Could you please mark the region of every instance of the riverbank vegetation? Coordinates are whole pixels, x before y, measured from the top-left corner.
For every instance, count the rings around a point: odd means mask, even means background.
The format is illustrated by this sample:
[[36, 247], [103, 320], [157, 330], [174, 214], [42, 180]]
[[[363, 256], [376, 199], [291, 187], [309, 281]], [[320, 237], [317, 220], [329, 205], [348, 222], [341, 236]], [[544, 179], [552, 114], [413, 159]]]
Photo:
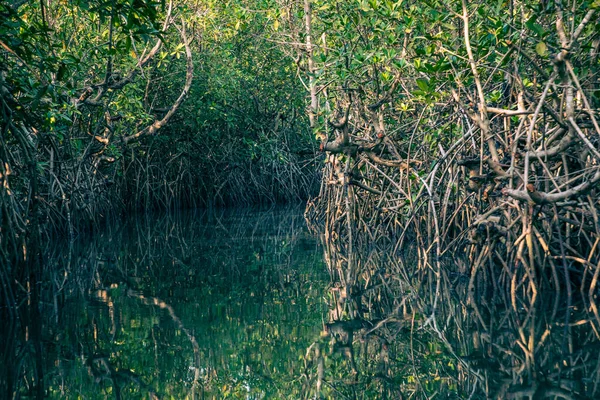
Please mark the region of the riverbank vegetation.
[[54, 231], [74, 238], [110, 216], [118, 216], [128, 211], [268, 202], [301, 201], [313, 193], [319, 179], [309, 136], [301, 110], [303, 96], [289, 60], [260, 33], [265, 21], [263, 14], [245, 12], [241, 5], [218, 2], [194, 5], [181, 2], [71, 1], [1, 3], [0, 37], [3, 61], [0, 67], [2, 98], [2, 135], [0, 144], [1, 214], [0, 256], [3, 282], [3, 304], [15, 304], [17, 296], [11, 289], [14, 280], [23, 283], [44, 267], [38, 244]]
[[[306, 219], [324, 236], [327, 262], [334, 282], [335, 320], [347, 322], [345, 347], [356, 332], [377, 336], [380, 355], [395, 338], [391, 328], [403, 317], [419, 315], [452, 356], [463, 352], [451, 347], [444, 331], [463, 322], [445, 299], [457, 295], [483, 334], [474, 339], [484, 354], [497, 354], [503, 374], [482, 379], [464, 359], [458, 364], [470, 378], [465, 391], [487, 389], [486, 396], [503, 396], [513, 385], [536, 382], [559, 362], [540, 354], [557, 319], [565, 327], [560, 346], [572, 348], [575, 303], [597, 340], [600, 318], [595, 302], [600, 271], [598, 210], [600, 174], [600, 33], [598, 1], [484, 1], [296, 0], [169, 2], [97, 0], [2, 4], [0, 34], [3, 62], [0, 68], [3, 116], [0, 157], [3, 305], [15, 305], [28, 280], [43, 266], [39, 244], [51, 229], [74, 236], [105, 216], [129, 210], [308, 200]], [[326, 394], [326, 372], [317, 360], [311, 388], [317, 396]], [[389, 371], [378, 371], [380, 395], [396, 396], [387, 385], [394, 381]], [[590, 366], [575, 358], [565, 363], [567, 374]], [[516, 334], [505, 339], [517, 347], [499, 345], [495, 338], [507, 329]], [[510, 378], [502, 393], [489, 391]], [[597, 388], [584, 387], [587, 396], [597, 396]], [[559, 371], [550, 384], [564, 378]], [[347, 353], [354, 371], [353, 352]]]
[[[600, 323], [596, 303], [599, 262], [598, 182], [600, 178], [598, 143], [599, 92], [598, 57], [600, 38], [596, 2], [427, 2], [423, 4], [371, 1], [351, 5], [346, 2], [323, 2], [313, 7], [312, 26], [315, 42], [306, 46], [312, 57], [312, 124], [328, 157], [320, 195], [309, 204], [307, 216], [318, 226], [324, 226], [328, 263], [340, 286], [338, 300], [342, 319], [363, 319], [363, 304], [369, 304], [372, 327], [381, 333], [379, 349], [396, 342], [398, 321], [422, 316], [421, 327], [429, 327], [451, 354], [483, 353], [493, 359], [500, 374], [479, 375], [480, 368], [460, 357], [460, 369], [479, 382], [464, 388], [492, 399], [524, 395], [522, 384], [533, 394], [556, 390], [555, 395], [597, 396], [595, 385], [565, 389], [560, 380], [578, 380], [575, 370], [584, 367], [575, 358], [565, 362], [563, 373], [555, 357], [542, 349], [551, 342], [563, 349], [577, 347], [574, 310], [585, 310], [580, 320], [591, 325], [597, 340]], [[464, 326], [463, 312], [452, 305], [452, 297], [459, 298], [476, 327], [476, 335], [462, 342], [472, 329]], [[384, 374], [380, 394], [394, 395]], [[420, 384], [421, 396], [429, 394]]]

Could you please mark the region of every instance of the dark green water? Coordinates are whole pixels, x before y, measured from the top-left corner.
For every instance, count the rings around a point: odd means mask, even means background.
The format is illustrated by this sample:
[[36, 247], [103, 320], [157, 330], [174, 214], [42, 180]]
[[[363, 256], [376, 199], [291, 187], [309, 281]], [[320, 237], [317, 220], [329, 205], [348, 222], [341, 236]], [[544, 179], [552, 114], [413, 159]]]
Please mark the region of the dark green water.
[[[325, 310], [323, 298], [328, 278], [316, 238], [308, 234], [300, 209], [287, 211], [194, 213], [136, 219], [77, 244], [70, 252], [67, 245], [49, 248], [48, 262], [55, 272], [42, 285], [41, 338], [31, 338], [32, 327], [3, 328], [4, 334], [13, 336], [4, 353], [6, 357], [3, 373], [11, 384], [13, 397], [33, 398], [37, 367], [41, 367], [48, 398], [94, 399], [99, 398], [267, 398], [294, 397], [301, 392], [302, 357], [322, 329]], [[32, 342], [39, 339], [43, 359], [38, 361]]]
[[0, 399], [376, 399], [527, 399], [536, 398], [595, 399], [600, 393], [599, 333], [600, 317], [594, 293], [565, 298], [564, 294], [540, 291], [532, 304], [529, 291], [513, 297], [484, 280], [477, 285], [477, 303], [470, 300], [467, 275], [447, 272], [437, 281], [429, 270], [420, 270], [401, 256], [385, 250], [363, 249], [355, 255], [363, 267], [360, 286], [346, 287], [335, 270], [347, 262], [338, 243], [332, 238], [324, 249], [319, 238], [308, 232], [301, 209], [278, 209], [267, 211], [219, 211], [133, 217], [124, 224], [111, 224], [97, 234], [73, 243], [51, 242], [45, 250], [46, 275], [35, 285], [40, 298], [36, 307], [31, 287], [20, 287], [19, 321], [0, 323]]

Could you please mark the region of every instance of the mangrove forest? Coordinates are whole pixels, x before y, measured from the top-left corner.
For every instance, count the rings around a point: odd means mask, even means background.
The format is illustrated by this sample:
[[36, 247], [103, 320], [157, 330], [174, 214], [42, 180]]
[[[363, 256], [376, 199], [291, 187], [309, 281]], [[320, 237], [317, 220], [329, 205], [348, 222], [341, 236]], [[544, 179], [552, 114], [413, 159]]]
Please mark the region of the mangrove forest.
[[599, 399], [600, 389], [600, 0], [0, 0], [0, 399]]

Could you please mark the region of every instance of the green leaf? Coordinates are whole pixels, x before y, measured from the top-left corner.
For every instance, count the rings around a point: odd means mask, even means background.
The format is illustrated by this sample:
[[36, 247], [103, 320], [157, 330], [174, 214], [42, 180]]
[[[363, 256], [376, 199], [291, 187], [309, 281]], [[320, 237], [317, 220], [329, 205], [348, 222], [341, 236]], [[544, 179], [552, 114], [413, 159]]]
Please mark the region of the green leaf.
[[537, 54], [543, 57], [547, 56], [548, 52], [547, 45], [543, 42], [539, 42], [535, 47]]
[[417, 86], [423, 91], [425, 92], [429, 92], [430, 90], [429, 83], [427, 79], [421, 78], [417, 78], [416, 81]]
[[538, 24], [535, 22], [536, 16], [532, 16], [526, 23], [527, 28], [531, 30], [535, 33], [540, 36], [544, 36], [545, 32], [545, 31], [542, 26]]

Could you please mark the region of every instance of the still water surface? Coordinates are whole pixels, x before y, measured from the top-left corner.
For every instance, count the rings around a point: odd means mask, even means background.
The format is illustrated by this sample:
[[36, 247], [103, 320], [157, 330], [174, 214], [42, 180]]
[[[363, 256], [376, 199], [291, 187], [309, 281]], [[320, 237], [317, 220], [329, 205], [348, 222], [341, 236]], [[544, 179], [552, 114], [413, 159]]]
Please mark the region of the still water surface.
[[[308, 233], [300, 209], [264, 212], [205, 212], [156, 217], [141, 217], [97, 235], [69, 251], [68, 246], [54, 246], [47, 259], [55, 272], [44, 285], [42, 312], [43, 371], [47, 395], [51, 398], [225, 398], [276, 398], [300, 393], [299, 378], [302, 374], [302, 357], [322, 328], [324, 309], [323, 295], [328, 277], [316, 238]], [[25, 357], [4, 373], [13, 374], [13, 388], [24, 398], [31, 396], [35, 378], [36, 357]], [[14, 345], [18, 348], [24, 345], [22, 336]]]
[[[39, 284], [40, 302], [36, 308], [31, 297], [24, 296], [19, 306], [21, 322], [0, 324], [0, 399], [50, 398], [55, 399], [393, 399], [461, 399], [600, 398], [600, 318], [593, 293], [566, 300], [560, 293], [539, 293], [533, 304], [515, 294], [501, 292], [498, 285], [479, 284], [476, 304], [468, 289], [469, 277], [453, 270], [451, 262], [438, 284], [430, 270], [419, 270], [395, 253], [365, 248], [357, 259], [364, 264], [361, 287], [347, 287], [340, 280], [336, 267], [346, 262], [335, 241], [324, 241], [308, 231], [300, 208], [263, 211], [210, 211], [133, 217], [123, 224], [110, 224], [97, 234], [73, 243], [49, 243], [46, 252], [46, 274]], [[431, 306], [439, 296], [437, 308]]]

